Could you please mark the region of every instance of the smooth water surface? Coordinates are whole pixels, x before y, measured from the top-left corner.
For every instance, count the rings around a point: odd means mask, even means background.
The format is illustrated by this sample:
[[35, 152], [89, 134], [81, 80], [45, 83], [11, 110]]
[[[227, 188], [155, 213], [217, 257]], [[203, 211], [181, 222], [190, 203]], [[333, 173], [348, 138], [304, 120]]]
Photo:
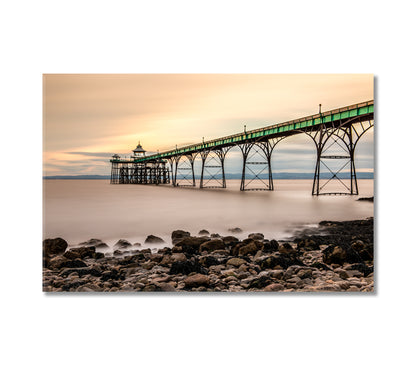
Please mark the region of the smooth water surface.
[[239, 180], [228, 180], [226, 189], [175, 188], [170, 185], [111, 185], [108, 180], [44, 180], [44, 238], [61, 237], [73, 244], [93, 238], [101, 239], [111, 246], [120, 238], [135, 242], [143, 243], [147, 235], [153, 234], [161, 237], [170, 245], [170, 233], [176, 229], [183, 229], [195, 235], [200, 229], [205, 229], [212, 233], [226, 234], [229, 228], [239, 227], [245, 231], [236, 237], [242, 238], [253, 232], [261, 232], [269, 239], [281, 239], [300, 227], [314, 225], [323, 220], [342, 220], [361, 219], [373, 216], [373, 203], [356, 200], [361, 196], [373, 196], [373, 180], [359, 180], [360, 196], [311, 196], [312, 180], [275, 180], [275, 191], [239, 191]]

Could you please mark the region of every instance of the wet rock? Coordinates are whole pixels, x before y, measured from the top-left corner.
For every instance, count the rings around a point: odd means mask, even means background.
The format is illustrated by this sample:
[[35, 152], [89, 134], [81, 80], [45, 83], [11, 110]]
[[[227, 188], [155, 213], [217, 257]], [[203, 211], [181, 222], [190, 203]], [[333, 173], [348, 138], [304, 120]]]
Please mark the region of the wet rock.
[[218, 265], [220, 264], [219, 260], [216, 257], [212, 256], [201, 256], [198, 261], [202, 266], [207, 267]]
[[[263, 246], [263, 245], [261, 242], [257, 241], [252, 241], [245, 245], [242, 245], [238, 250], [238, 254], [239, 256], [254, 255], [258, 252], [256, 251], [262, 250]], [[244, 244], [244, 240], [243, 243], [241, 244]]]
[[284, 255], [293, 255], [297, 253], [297, 250], [292, 247], [289, 243], [285, 242], [280, 245], [278, 249], [279, 253], [283, 254]]
[[203, 236], [206, 235], [210, 235], [209, 231], [208, 231], [204, 229], [203, 229], [199, 231], [198, 234], [199, 235]]
[[184, 282], [186, 287], [187, 288], [191, 288], [203, 286], [209, 286], [210, 282], [210, 280], [208, 276], [201, 274], [196, 274], [185, 278]]
[[297, 245], [297, 248], [300, 249], [307, 251], [313, 251], [320, 250], [319, 244], [316, 241], [309, 237], [305, 237], [294, 241]]
[[191, 235], [189, 232], [181, 230], [176, 230], [171, 233], [172, 244], [175, 245], [180, 241], [185, 238], [188, 237], [192, 236]]
[[327, 264], [338, 264], [342, 265], [346, 262], [351, 263], [363, 262], [357, 252], [351, 248], [349, 249], [345, 249], [339, 246], [329, 245], [326, 249], [322, 251], [323, 258], [323, 262]]
[[264, 235], [261, 233], [252, 233], [248, 235], [248, 238], [255, 240], [262, 240], [264, 239]]
[[132, 246], [130, 242], [124, 239], [121, 239], [117, 241], [117, 242], [113, 247], [113, 249], [124, 249], [128, 248]]
[[201, 244], [199, 248], [200, 253], [201, 252], [205, 251], [212, 252], [212, 251], [225, 249], [225, 247], [224, 242], [220, 239], [212, 239]]
[[45, 256], [51, 256], [56, 255], [63, 254], [68, 246], [68, 244], [64, 239], [60, 238], [57, 238], [53, 239], [45, 239], [43, 242], [43, 252]]
[[182, 274], [187, 275], [193, 272], [199, 273], [206, 274], [208, 273], [206, 269], [202, 267], [199, 263], [193, 259], [191, 260], [183, 261], [179, 261], [172, 263], [169, 273], [170, 275], [177, 274]]
[[249, 288], [263, 288], [270, 284], [271, 282], [270, 278], [267, 276], [261, 276], [251, 281], [250, 285], [249, 283]]
[[278, 254], [280, 255], [264, 256], [256, 260], [256, 262], [260, 267], [262, 270], [267, 269], [273, 269], [277, 267], [277, 266], [281, 268], [286, 269], [291, 266], [295, 265], [304, 266], [303, 262], [298, 259], [299, 258]]
[[233, 236], [226, 236], [221, 238], [225, 246], [228, 247], [233, 247], [237, 244], [239, 243], [239, 239]]
[[374, 267], [372, 266], [368, 266], [363, 263], [355, 263], [357, 264], [353, 264], [347, 265], [344, 267], [345, 271], [351, 271], [353, 270], [358, 271], [364, 275], [364, 276], [368, 276], [369, 274], [373, 273], [374, 269]]
[[165, 241], [161, 238], [153, 235], [149, 235], [145, 240], [144, 244], [158, 244], [165, 243]]
[[177, 242], [175, 246], [172, 250], [174, 253], [174, 248], [177, 247], [175, 248], [181, 247], [181, 251], [182, 251], [188, 254], [194, 254], [198, 252], [201, 244], [205, 243], [205, 242], [210, 240], [209, 238], [203, 237], [187, 237], [181, 240], [182, 241]]
[[82, 247], [72, 248], [64, 253], [64, 256], [70, 259], [81, 258], [81, 259], [88, 258], [95, 258], [96, 251], [94, 246], [84, 246]]
[[236, 228], [232, 228], [228, 229], [229, 232], [234, 233], [242, 233], [242, 229], [238, 227], [234, 227]]

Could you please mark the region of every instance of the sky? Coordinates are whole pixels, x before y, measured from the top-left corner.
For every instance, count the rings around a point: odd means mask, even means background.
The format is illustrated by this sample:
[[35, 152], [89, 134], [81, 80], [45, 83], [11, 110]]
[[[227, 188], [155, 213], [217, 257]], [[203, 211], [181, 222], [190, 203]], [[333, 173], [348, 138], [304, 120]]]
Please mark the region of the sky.
[[[373, 99], [373, 75], [368, 74], [50, 74], [44, 74], [43, 80], [43, 173], [48, 176], [61, 175], [105, 175], [110, 173], [109, 158], [115, 153], [128, 157], [139, 141], [148, 153], [167, 150], [189, 144], [233, 134], [243, 131], [245, 125], [247, 130], [278, 123], [317, 113], [320, 103], [324, 111]], [[280, 142], [273, 153], [272, 166], [274, 172], [313, 172], [316, 153], [314, 143], [305, 135], [296, 135]], [[356, 154], [356, 171], [373, 171], [374, 163], [373, 157], [374, 151], [373, 130], [369, 130], [358, 143]], [[241, 172], [242, 158], [240, 150], [236, 146], [228, 153], [225, 166], [228, 173]]]

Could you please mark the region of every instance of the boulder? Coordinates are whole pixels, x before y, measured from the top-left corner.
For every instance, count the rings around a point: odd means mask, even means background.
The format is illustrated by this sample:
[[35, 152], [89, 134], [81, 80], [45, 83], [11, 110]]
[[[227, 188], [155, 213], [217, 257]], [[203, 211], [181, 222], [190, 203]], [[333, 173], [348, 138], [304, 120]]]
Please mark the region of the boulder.
[[184, 280], [186, 288], [191, 288], [203, 286], [209, 286], [210, 282], [210, 278], [208, 276], [201, 274], [196, 274], [188, 277]]
[[209, 231], [208, 231], [204, 229], [203, 229], [199, 231], [198, 234], [199, 235], [203, 236], [206, 235], [204, 236], [210, 235]]
[[217, 250], [225, 249], [225, 247], [224, 242], [220, 239], [212, 239], [201, 244], [199, 248], [200, 252], [206, 251], [211, 252]]
[[222, 238], [222, 240], [226, 247], [234, 247], [237, 243], [238, 245], [239, 241], [240, 240], [233, 236], [226, 236]]
[[147, 244], [158, 244], [165, 243], [165, 242], [162, 238], [152, 235], [148, 235], [144, 243]]
[[262, 240], [264, 239], [264, 235], [261, 233], [252, 233], [248, 235], [248, 238], [255, 240]]
[[49, 260], [48, 263], [48, 268], [53, 269], [59, 269], [63, 267], [63, 263], [64, 264], [69, 261], [68, 258], [65, 257], [61, 255], [57, 255]]
[[183, 239], [191, 236], [189, 232], [181, 230], [176, 230], [171, 233], [172, 244], [174, 245]]
[[285, 242], [280, 245], [278, 249], [279, 253], [283, 254], [284, 255], [293, 255], [297, 253], [297, 250], [292, 247], [289, 243]]
[[240, 247], [238, 251], [238, 255], [241, 256], [254, 255], [260, 250], [262, 250], [263, 246], [263, 245], [261, 242], [257, 241], [251, 241], [251, 242], [247, 244]]
[[232, 228], [228, 229], [229, 232], [234, 233], [241, 233], [242, 231], [242, 229], [238, 227], [234, 227], [236, 228]]
[[363, 261], [359, 255], [355, 250], [351, 248], [349, 249], [345, 249], [340, 246], [336, 246], [331, 244], [326, 249], [322, 251], [323, 257], [323, 262], [327, 264], [337, 264], [342, 265], [347, 262], [348, 263], [360, 263]]
[[181, 247], [181, 251], [190, 254], [194, 254], [199, 251], [200, 245], [205, 242], [210, 240], [209, 238], [203, 237], [185, 237], [185, 238], [176, 243], [176, 244], [174, 248], [172, 248], [172, 252], [176, 252], [177, 251], [179, 252], [175, 247]]
[[113, 249], [124, 249], [128, 248], [132, 246], [130, 242], [124, 239], [119, 239], [115, 245], [114, 245]]
[[51, 256], [56, 255], [63, 254], [68, 246], [68, 244], [64, 239], [60, 238], [57, 238], [53, 239], [45, 239], [43, 242], [43, 252], [45, 256]]
[[84, 246], [82, 247], [72, 248], [64, 253], [64, 256], [70, 259], [80, 258], [83, 259], [88, 257], [93, 258], [95, 258], [96, 251], [94, 246]]
[[236, 267], [240, 267], [242, 265], [247, 263], [247, 261], [241, 258], [234, 257], [234, 258], [229, 259], [226, 264], [229, 265]]

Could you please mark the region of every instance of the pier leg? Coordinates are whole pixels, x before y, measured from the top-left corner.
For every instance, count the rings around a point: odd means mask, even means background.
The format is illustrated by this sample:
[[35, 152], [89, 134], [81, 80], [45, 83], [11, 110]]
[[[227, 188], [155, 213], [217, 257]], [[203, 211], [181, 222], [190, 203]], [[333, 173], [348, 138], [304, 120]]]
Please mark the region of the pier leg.
[[[200, 182], [200, 188], [226, 188], [225, 168], [224, 167], [225, 156], [231, 147], [221, 148], [223, 149], [209, 150], [205, 150], [201, 152], [202, 166]], [[205, 178], [205, 174], [207, 174], [208, 178]], [[215, 155], [211, 155], [212, 152]]]
[[[243, 155], [243, 165], [242, 176], [240, 186], [240, 191], [255, 190], [268, 190], [270, 191], [274, 190], [274, 185], [272, 171], [271, 158], [274, 147], [284, 138], [271, 139], [267, 139], [260, 142], [243, 144], [239, 145]], [[261, 173], [267, 172], [267, 183], [261, 177]], [[248, 177], [247, 171], [251, 172], [252, 177], [248, 180], [247, 175]], [[257, 185], [253, 184], [248, 188], [249, 185], [256, 180], [259, 182]], [[257, 161], [253, 161], [254, 156], [257, 156]]]
[[[312, 191], [312, 195], [358, 195], [358, 185], [356, 172], [354, 155], [356, 146], [359, 140], [364, 133], [374, 126], [374, 120], [356, 123], [346, 123], [341, 121], [334, 123], [322, 124], [319, 129], [313, 134], [306, 132], [313, 140], [315, 144], [317, 153]], [[349, 183], [341, 179], [340, 173], [349, 173]], [[323, 178], [322, 168], [330, 175], [329, 178]], [[338, 189], [334, 189], [334, 183], [330, 182], [337, 182]], [[328, 183], [332, 183], [330, 191]]]

